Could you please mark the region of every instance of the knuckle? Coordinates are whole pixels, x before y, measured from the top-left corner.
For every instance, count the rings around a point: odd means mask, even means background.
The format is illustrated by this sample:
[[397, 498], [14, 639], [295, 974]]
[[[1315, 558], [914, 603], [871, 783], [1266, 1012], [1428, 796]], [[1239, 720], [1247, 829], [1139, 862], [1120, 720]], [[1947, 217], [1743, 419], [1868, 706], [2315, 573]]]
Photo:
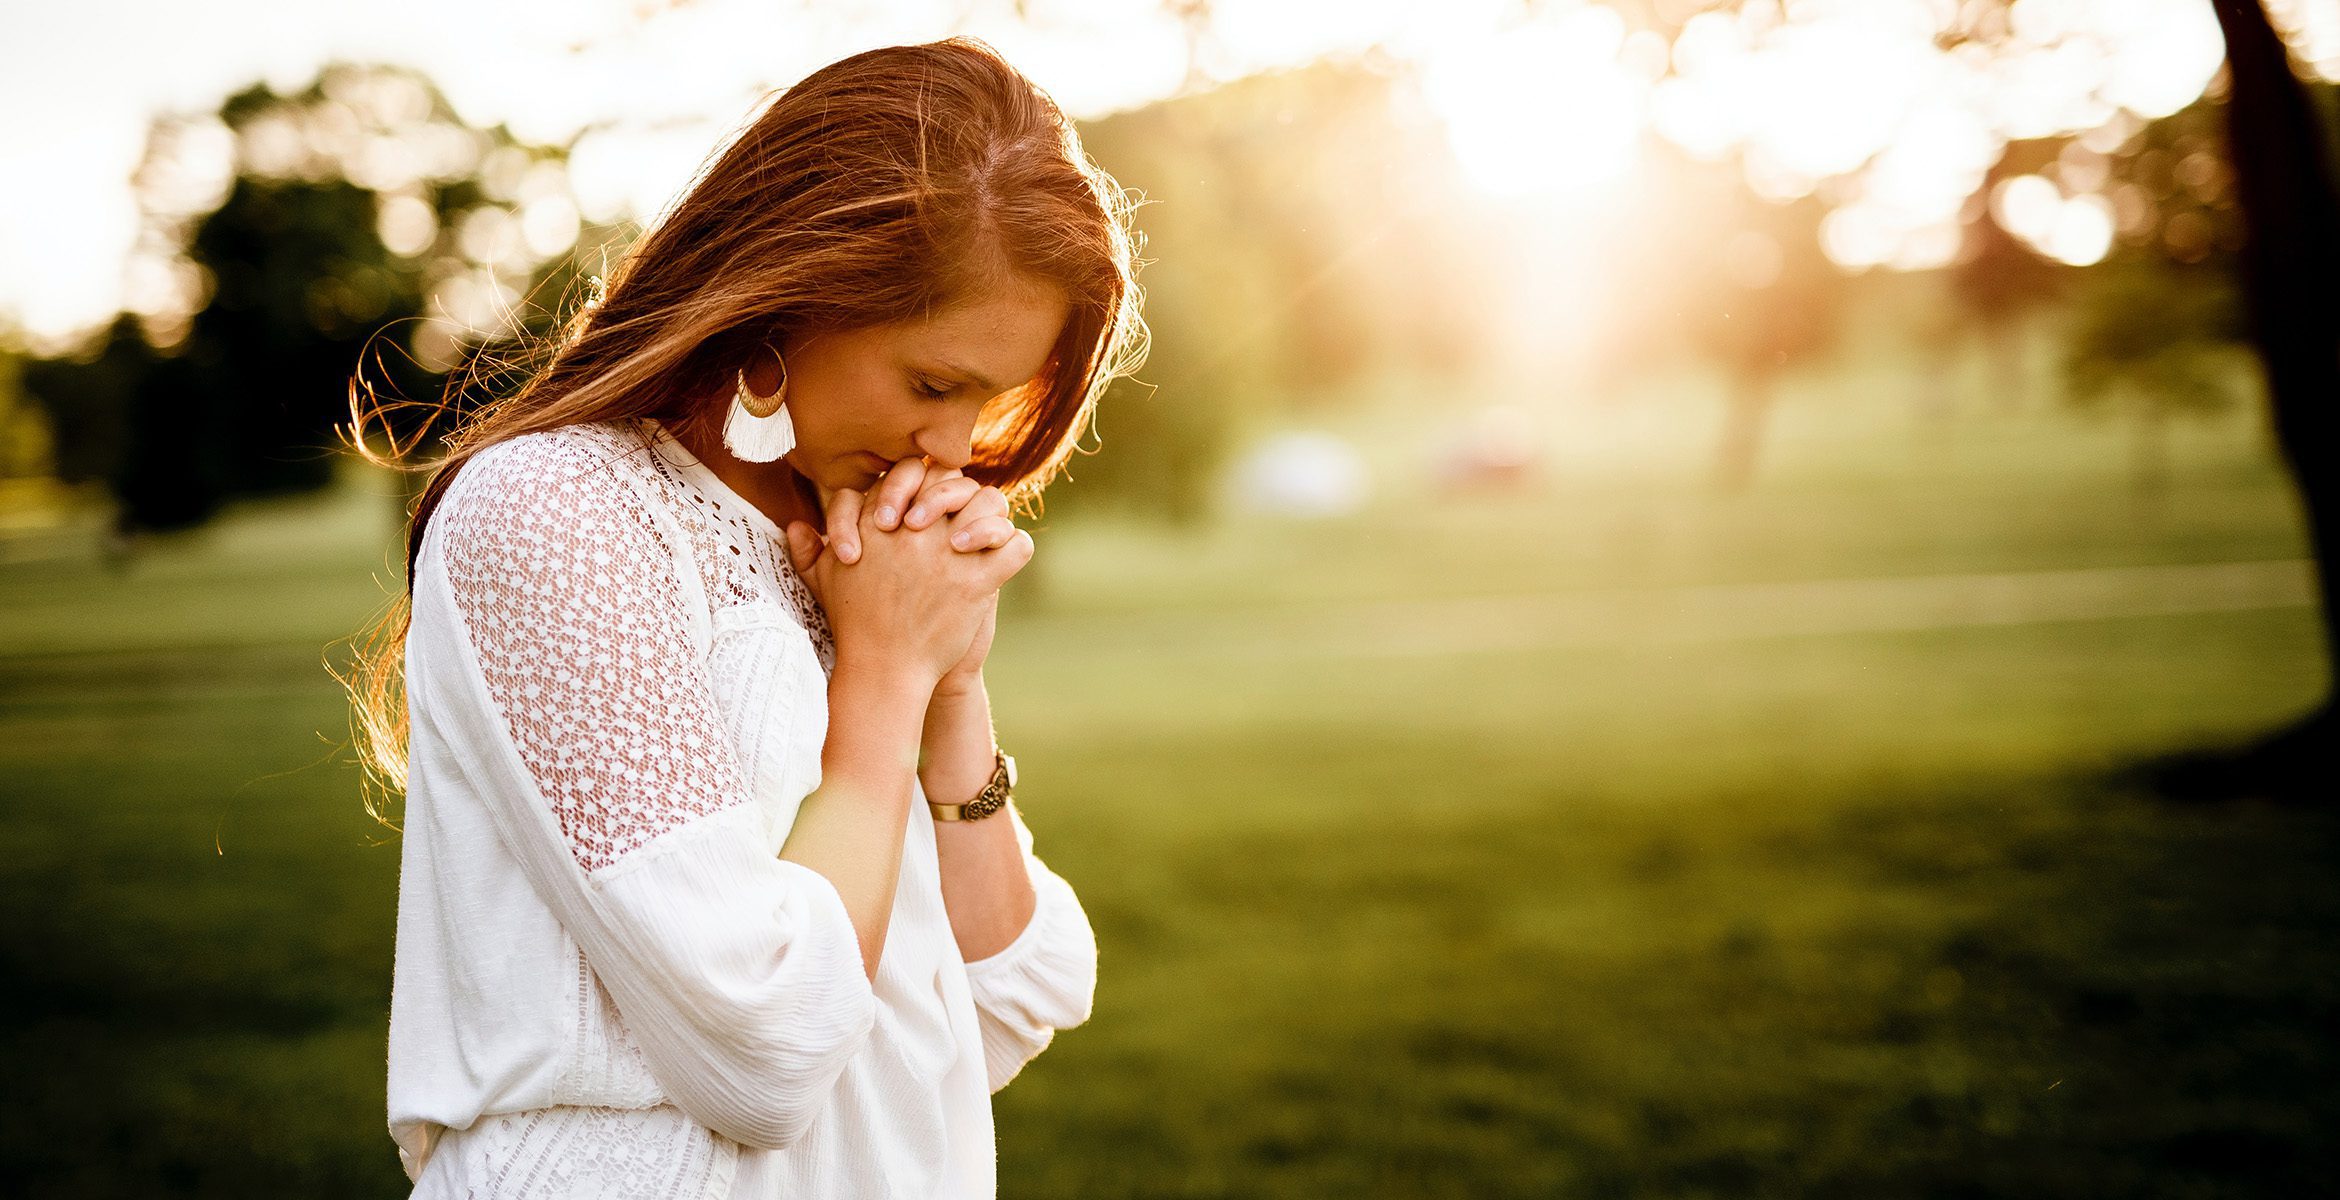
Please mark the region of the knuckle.
[[932, 493], [935, 503], [939, 508], [955, 513], [965, 512], [968, 508], [967, 499], [969, 494], [966, 488], [955, 481], [938, 487]]

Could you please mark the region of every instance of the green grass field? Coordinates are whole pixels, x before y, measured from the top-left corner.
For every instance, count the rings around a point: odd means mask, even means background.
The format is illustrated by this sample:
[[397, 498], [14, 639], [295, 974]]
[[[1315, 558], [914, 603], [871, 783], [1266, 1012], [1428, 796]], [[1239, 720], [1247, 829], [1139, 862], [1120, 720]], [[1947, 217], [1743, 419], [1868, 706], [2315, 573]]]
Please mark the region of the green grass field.
[[[1843, 418], [1843, 405], [1786, 411], [1757, 489], [1723, 500], [1694, 487], [1698, 459], [1651, 426], [1599, 416], [1554, 428], [1556, 475], [1528, 495], [1440, 499], [1412, 480], [1396, 407], [1352, 420], [1395, 483], [1366, 514], [1325, 523], [1249, 519], [1183, 532], [1114, 521], [1045, 524], [993, 656], [995, 705], [1041, 854], [1079, 887], [1102, 942], [1098, 1008], [997, 1097], [1003, 1196], [2168, 1197], [2323, 1194], [2336, 1180], [2333, 1019], [2340, 1004], [2333, 817], [2254, 804], [2174, 809], [2114, 782], [2140, 756], [2248, 735], [2307, 708], [2326, 687], [2290, 496], [2244, 417], [2175, 432], [2170, 488], [2149, 502], [2130, 488], [2123, 432], [2040, 413], [1970, 420], [1944, 431]], [[117, 570], [75, 557], [0, 567], [0, 961], [6, 972], [0, 1179], [9, 1195], [403, 1195], [381, 1105], [397, 841], [364, 815], [326, 644], [357, 629], [394, 578], [382, 482], [356, 475], [340, 495], [251, 507]]]

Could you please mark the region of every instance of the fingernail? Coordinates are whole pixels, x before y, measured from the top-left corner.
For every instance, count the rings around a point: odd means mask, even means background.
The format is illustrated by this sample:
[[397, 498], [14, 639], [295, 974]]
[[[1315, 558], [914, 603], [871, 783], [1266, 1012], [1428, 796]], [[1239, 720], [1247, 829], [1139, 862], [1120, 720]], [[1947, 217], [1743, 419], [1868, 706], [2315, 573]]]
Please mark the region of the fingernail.
[[914, 525], [926, 519], [928, 511], [921, 506], [912, 508], [909, 514], [909, 522]]
[[962, 531], [952, 536], [952, 542], [955, 547], [964, 548], [970, 544], [972, 539], [971, 533], [967, 531]]
[[877, 520], [882, 528], [891, 529], [897, 518], [897, 512], [891, 505], [879, 507], [877, 514]]

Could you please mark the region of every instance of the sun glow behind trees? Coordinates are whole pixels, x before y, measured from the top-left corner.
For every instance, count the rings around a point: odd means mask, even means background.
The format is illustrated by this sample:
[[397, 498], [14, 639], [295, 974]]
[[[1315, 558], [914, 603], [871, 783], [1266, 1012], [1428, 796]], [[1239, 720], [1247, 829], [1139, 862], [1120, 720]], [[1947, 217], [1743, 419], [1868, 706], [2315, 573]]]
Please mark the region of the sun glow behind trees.
[[1652, 78], [1625, 61], [1626, 25], [1613, 9], [1588, 6], [1539, 18], [1512, 29], [1491, 29], [1441, 52], [1427, 66], [1423, 85], [1428, 102], [1445, 119], [1456, 156], [1472, 181], [1494, 193], [1579, 199], [1620, 182], [1634, 166], [1642, 133]]
[[[1475, 0], [1435, 6], [1392, 0], [1220, 0], [1204, 12], [1148, 0], [1039, 0], [1010, 9], [931, 2], [803, 11], [743, 0], [697, 0], [651, 9], [628, 1], [461, 9], [474, 35], [424, 44], [394, 30], [425, 21], [443, 0], [419, 0], [402, 15], [336, 16], [347, 36], [301, 29], [313, 47], [262, 55], [281, 92], [297, 88], [290, 59], [369, 38], [387, 60], [420, 64], [465, 124], [506, 127], [518, 141], [567, 146], [563, 180], [466, 221], [463, 251], [552, 254], [577, 224], [650, 218], [765, 91], [855, 48], [967, 31], [992, 40], [1080, 116], [1093, 117], [1267, 69], [1371, 50], [1420, 71], [1425, 99], [1444, 121], [1455, 159], [1423, 170], [1456, 170], [1487, 194], [1570, 221], [1631, 205], [1653, 133], [1698, 159], [1734, 161], [1753, 193], [1778, 203], [1816, 193], [1828, 208], [1820, 246], [1842, 268], [1924, 269], [1952, 261], [1972, 220], [2014, 219], [2010, 232], [2048, 256], [2078, 264], [2103, 257], [2135, 208], [2079, 163], [2057, 172], [2008, 196], [1984, 193], [1985, 176], [2011, 140], [2081, 134], [2100, 155], [2119, 149], [2119, 136], [2197, 99], [2217, 71], [2221, 43], [2206, 0], [1766, 0], [1717, 8], [1692, 0], [1619, 7], [1573, 0], [1530, 6]], [[95, 326], [109, 290], [86, 279], [128, 260], [118, 304], [148, 312], [189, 291], [185, 275], [130, 249], [118, 205], [30, 195], [72, 183], [29, 159], [10, 199], [0, 195], [0, 303], [34, 345], [53, 350]], [[2303, 70], [2340, 77], [2340, 0], [2271, 0]], [[248, 23], [192, 19], [183, 36], [160, 37], [179, 64], [252, 45]], [[422, 209], [386, 182], [380, 230], [394, 248], [432, 241]], [[375, 141], [347, 162], [394, 175], [443, 150]], [[208, 179], [227, 152], [219, 138], [188, 138], [186, 176]], [[296, 130], [245, 130], [246, 154], [293, 153]]]
[[[1819, 192], [1832, 208], [1821, 233], [1827, 254], [1842, 267], [1920, 269], [1949, 263], [1989, 170], [2011, 140], [2075, 134], [2166, 116], [2201, 96], [2222, 60], [2219, 33], [2204, 0], [2017, 0], [1994, 19], [1974, 6], [1924, 0], [1806, 0], [1689, 13], [1653, 72], [1643, 40], [1613, 9], [1594, 5], [1547, 8], [1517, 28], [1446, 50], [1427, 65], [1427, 94], [1449, 124], [1457, 156], [1472, 179], [1495, 194], [1544, 196], [1561, 206], [1582, 207], [1591, 193], [1627, 184], [1643, 127], [1653, 130], [1696, 159], [1737, 159], [1754, 194], [1778, 203]], [[2098, 190], [2063, 191], [2038, 177], [1990, 212], [2042, 253], [2076, 265], [2101, 259], [2112, 244], [2114, 201]]]

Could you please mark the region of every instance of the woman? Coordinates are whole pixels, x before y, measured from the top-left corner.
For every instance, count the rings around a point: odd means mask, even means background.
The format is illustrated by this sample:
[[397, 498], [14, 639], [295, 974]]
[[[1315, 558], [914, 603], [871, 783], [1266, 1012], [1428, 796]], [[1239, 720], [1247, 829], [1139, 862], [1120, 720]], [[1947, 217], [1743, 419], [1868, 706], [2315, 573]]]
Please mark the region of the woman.
[[1066, 461], [1104, 386], [1144, 357], [1127, 203], [1047, 97], [979, 41], [957, 40], [865, 52], [822, 69], [776, 98], [626, 259], [527, 386], [453, 434], [413, 514], [402, 658], [392, 640], [357, 693], [379, 763], [407, 792], [387, 1080], [390, 1128], [418, 1196], [989, 1196], [996, 1188], [989, 1096], [1091, 1006], [1096, 943], [1073, 888], [1034, 855], [982, 684], [1000, 588], [1034, 552], [1010, 519]]

